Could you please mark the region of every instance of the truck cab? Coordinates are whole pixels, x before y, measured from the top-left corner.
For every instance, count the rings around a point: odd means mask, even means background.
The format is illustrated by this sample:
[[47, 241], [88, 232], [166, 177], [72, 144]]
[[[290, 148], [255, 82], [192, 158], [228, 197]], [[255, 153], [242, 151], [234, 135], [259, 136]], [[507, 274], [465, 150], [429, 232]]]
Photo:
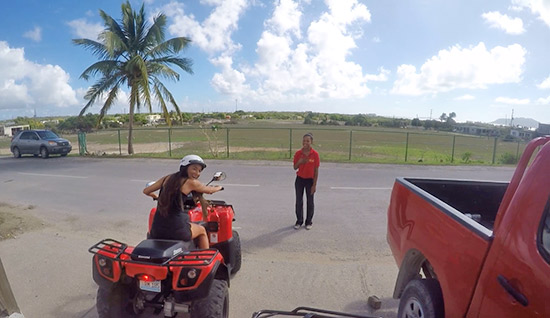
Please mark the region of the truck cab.
[[550, 214], [550, 135], [532, 140], [527, 146], [510, 182], [408, 178], [398, 178], [394, 184], [388, 211], [388, 226], [387, 239], [399, 269], [393, 296], [400, 299], [398, 317], [550, 317]]

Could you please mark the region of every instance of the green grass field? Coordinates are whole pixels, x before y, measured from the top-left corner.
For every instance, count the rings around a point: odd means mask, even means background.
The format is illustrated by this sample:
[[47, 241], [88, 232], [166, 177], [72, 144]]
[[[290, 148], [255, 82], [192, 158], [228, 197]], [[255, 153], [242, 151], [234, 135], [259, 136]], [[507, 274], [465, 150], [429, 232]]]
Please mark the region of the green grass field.
[[[138, 128], [133, 131], [134, 150], [136, 156], [155, 157], [181, 157], [186, 154], [193, 153], [209, 158], [251, 159], [258, 160], [289, 160], [296, 150], [300, 149], [302, 136], [309, 131], [314, 134], [314, 148], [319, 151], [322, 161], [348, 162], [439, 164], [487, 164], [512, 163], [502, 158], [515, 159], [523, 150], [526, 143], [496, 141], [492, 138], [471, 136], [421, 130], [364, 128], [360, 127], [310, 126], [292, 123], [285, 125], [266, 122], [261, 124], [247, 125], [232, 125], [217, 129], [192, 127], [186, 128]], [[125, 155], [127, 151], [128, 130], [102, 130], [86, 134], [87, 151], [92, 154]], [[10, 138], [0, 138], [0, 154], [9, 154]], [[79, 152], [77, 135], [62, 135], [72, 142], [75, 155]]]

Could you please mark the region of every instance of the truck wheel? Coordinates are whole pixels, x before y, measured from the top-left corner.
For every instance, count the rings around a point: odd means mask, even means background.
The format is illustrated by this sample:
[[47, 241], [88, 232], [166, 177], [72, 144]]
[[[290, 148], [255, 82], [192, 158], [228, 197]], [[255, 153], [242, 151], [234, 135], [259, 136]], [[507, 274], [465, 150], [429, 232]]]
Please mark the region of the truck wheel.
[[115, 284], [108, 288], [99, 287], [97, 293], [96, 306], [99, 318], [113, 318], [120, 317], [125, 318], [136, 317], [131, 310], [131, 300], [129, 292], [129, 287], [121, 284]]
[[229, 314], [229, 305], [228, 286], [226, 281], [222, 280], [214, 279], [207, 297], [193, 302], [190, 314], [190, 318], [228, 318]]
[[241, 267], [242, 259], [241, 244], [239, 235], [237, 231], [233, 231], [232, 233], [233, 237], [233, 247], [232, 249], [234, 264], [230, 264], [232, 265], [231, 271], [231, 274], [235, 274], [239, 271]]
[[444, 306], [442, 294], [439, 282], [435, 279], [416, 279], [411, 281], [406, 285], [399, 303], [398, 318], [416, 318], [420, 317], [425, 318], [437, 318], [444, 317]]
[[40, 154], [42, 158], [43, 159], [47, 159], [49, 156], [48, 150], [44, 147], [41, 147], [40, 150]]

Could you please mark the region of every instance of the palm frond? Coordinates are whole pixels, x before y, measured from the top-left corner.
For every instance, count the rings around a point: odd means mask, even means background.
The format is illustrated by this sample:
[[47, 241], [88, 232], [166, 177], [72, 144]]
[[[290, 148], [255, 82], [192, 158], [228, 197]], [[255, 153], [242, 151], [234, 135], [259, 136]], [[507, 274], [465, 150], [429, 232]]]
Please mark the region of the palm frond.
[[95, 63], [90, 66], [85, 70], [83, 72], [79, 77], [83, 79], [88, 80], [90, 76], [94, 76], [100, 73], [106, 77], [110, 77], [119, 69], [120, 62], [113, 60], [102, 60], [104, 61], [99, 61]]
[[125, 40], [126, 37], [121, 27], [116, 20], [104, 12], [105, 11], [100, 10], [100, 14], [104, 22], [106, 29], [99, 34], [99, 39], [102, 40], [109, 54], [112, 58], [116, 58], [129, 49]]
[[81, 46], [88, 50], [91, 50], [93, 55], [95, 55], [99, 57], [99, 59], [105, 59], [109, 57], [109, 53], [107, 49], [104, 44], [99, 42], [88, 39], [83, 38], [81, 39], [72, 39], [73, 44]]
[[160, 43], [150, 50], [147, 54], [155, 58], [168, 54], [166, 53], [177, 54], [186, 49], [191, 41], [191, 39], [184, 37], [176, 37]]

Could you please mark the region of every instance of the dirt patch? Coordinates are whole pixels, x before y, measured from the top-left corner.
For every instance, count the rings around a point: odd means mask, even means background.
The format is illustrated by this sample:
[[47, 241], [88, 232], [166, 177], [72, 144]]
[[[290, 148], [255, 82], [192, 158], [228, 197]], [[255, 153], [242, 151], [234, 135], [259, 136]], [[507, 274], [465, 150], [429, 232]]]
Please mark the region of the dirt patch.
[[32, 215], [29, 211], [34, 209], [34, 206], [30, 205], [25, 207], [18, 207], [0, 202], [0, 241], [7, 239], [14, 238], [26, 232], [36, 230], [45, 227], [45, 223], [40, 219]]

